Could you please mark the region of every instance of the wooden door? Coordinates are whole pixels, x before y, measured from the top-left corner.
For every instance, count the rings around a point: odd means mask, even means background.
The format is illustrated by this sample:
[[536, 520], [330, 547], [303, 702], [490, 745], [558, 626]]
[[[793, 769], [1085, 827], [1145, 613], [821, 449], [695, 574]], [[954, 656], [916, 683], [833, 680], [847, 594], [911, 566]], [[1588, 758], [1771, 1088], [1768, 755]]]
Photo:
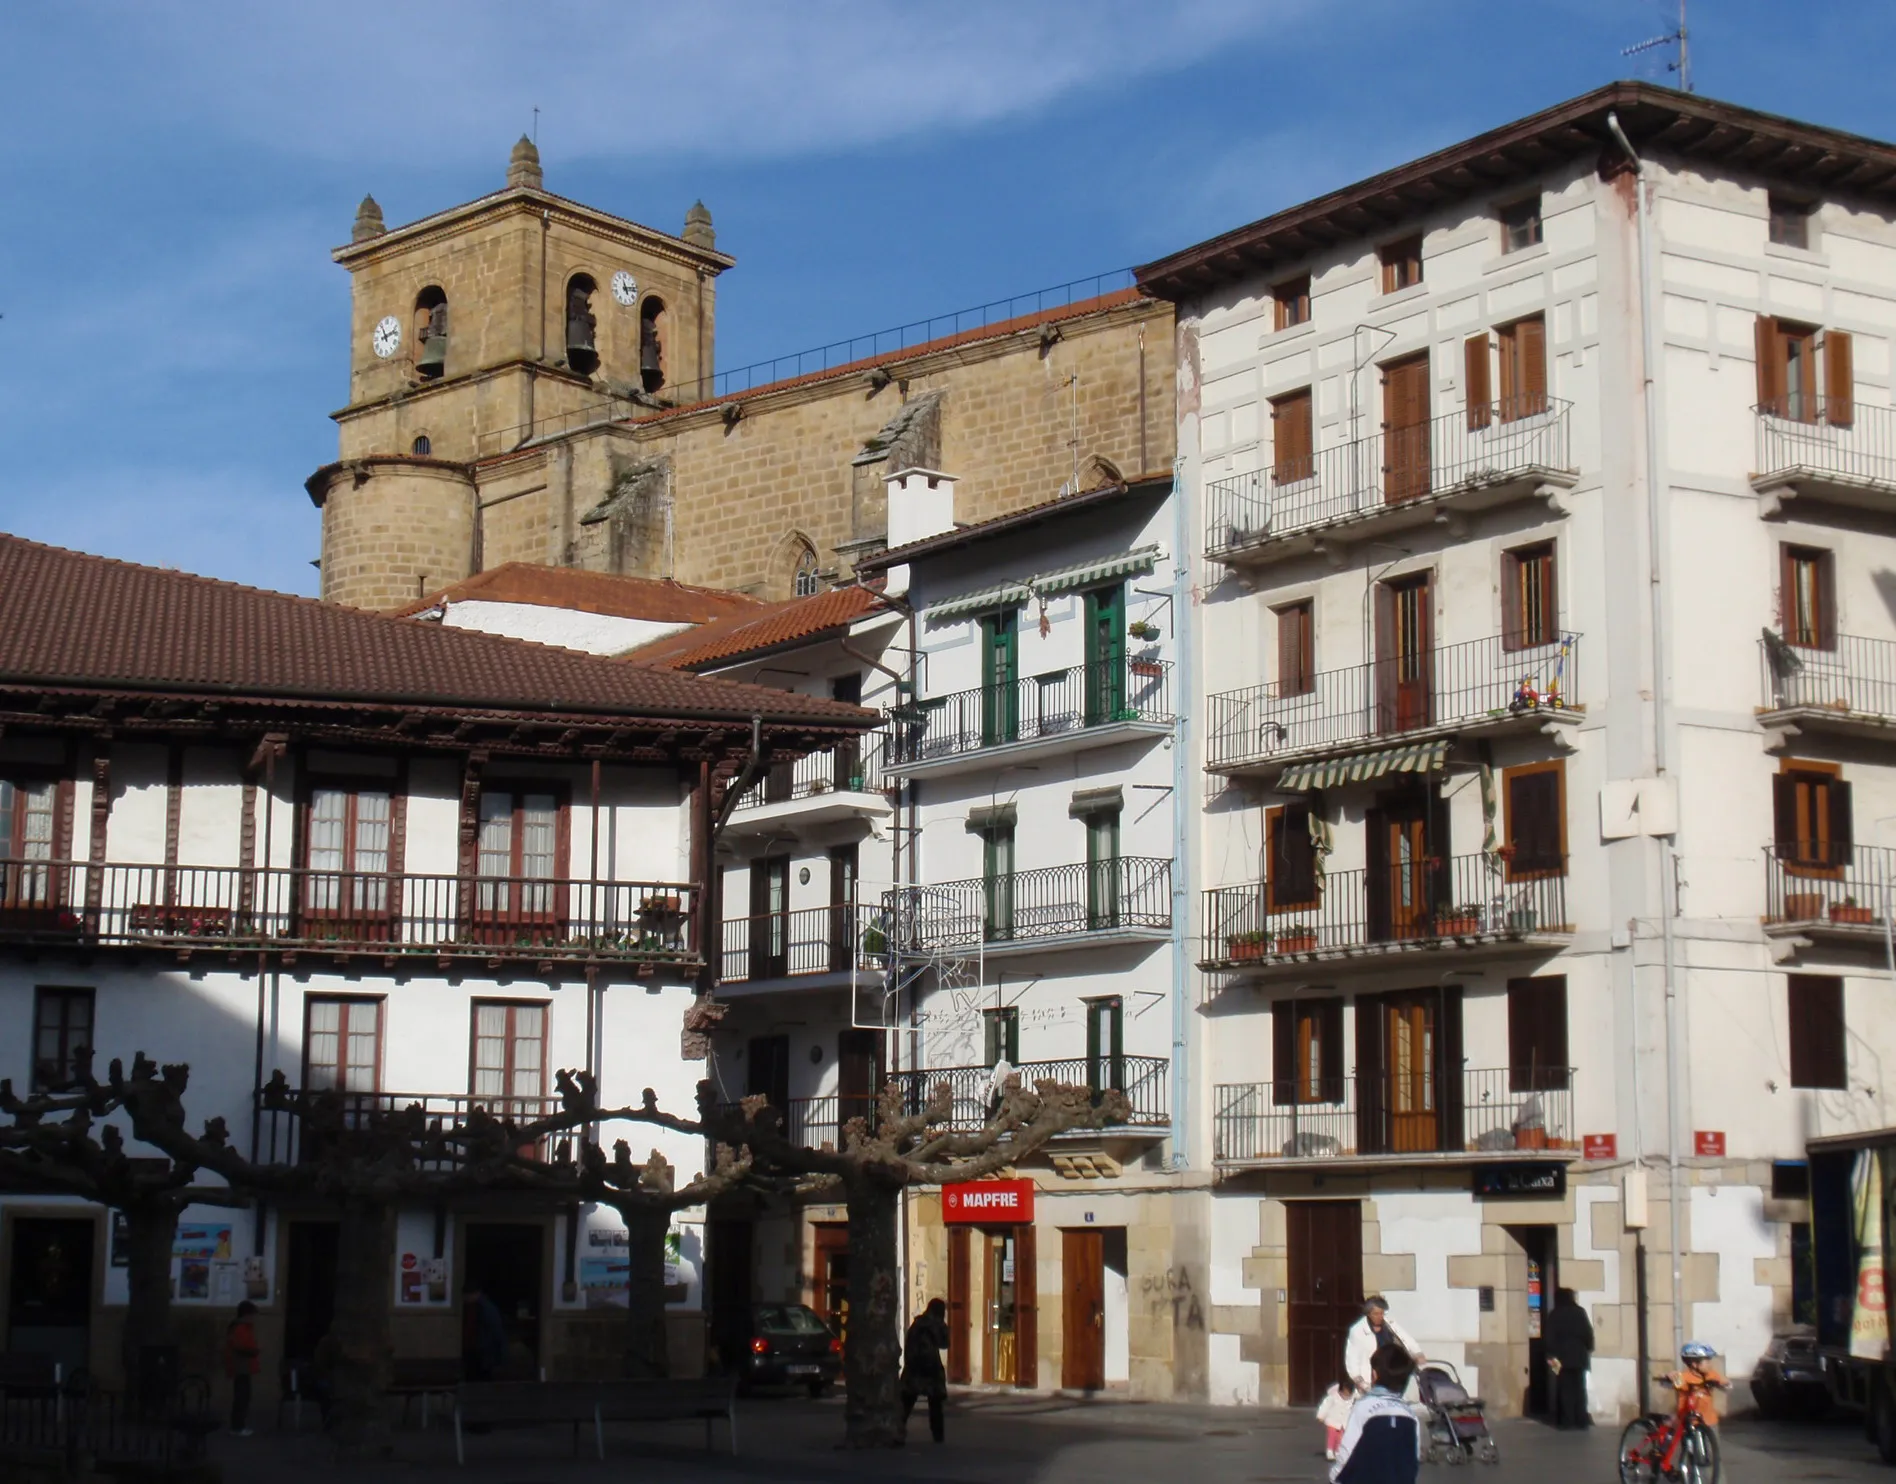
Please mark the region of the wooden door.
[[1433, 688], [1434, 668], [1432, 580], [1426, 571], [1379, 585], [1377, 597], [1375, 673], [1378, 732], [1389, 734], [1416, 730], [1433, 725]]
[[1360, 1204], [1353, 1201], [1299, 1201], [1286, 1203], [1288, 1260], [1287, 1318], [1290, 1355], [1290, 1405], [1313, 1406], [1341, 1372], [1345, 1337], [1360, 1312], [1362, 1297], [1362, 1244]]
[[875, 1111], [875, 1103], [882, 1084], [882, 1034], [874, 1030], [852, 1029], [838, 1033], [838, 1131], [853, 1118], [871, 1119]]
[[1368, 928], [1371, 941], [1398, 941], [1428, 936], [1432, 918], [1430, 854], [1427, 800], [1421, 798], [1400, 800], [1371, 809], [1368, 816]]
[[1393, 1152], [1433, 1152], [1441, 1148], [1437, 1073], [1438, 1056], [1435, 994], [1393, 996], [1385, 1002], [1383, 1044], [1385, 1067], [1384, 1101], [1389, 1123], [1389, 1146]]
[[1383, 476], [1386, 503], [1394, 504], [1424, 496], [1430, 491], [1431, 469], [1428, 357], [1426, 353], [1384, 366]]
[[1038, 1386], [1038, 1327], [1036, 1230], [1030, 1224], [1013, 1228], [1015, 1259], [1016, 1363], [1015, 1385], [1030, 1388]]
[[971, 1381], [970, 1275], [970, 1233], [968, 1228], [959, 1226], [948, 1229], [948, 1254], [947, 1319], [950, 1341], [947, 1358], [947, 1375], [950, 1383], [967, 1384]]
[[1104, 1238], [1100, 1229], [1062, 1229], [1062, 1275], [1063, 1285], [1061, 1386], [1070, 1390], [1100, 1390], [1105, 1385], [1104, 1304]]
[[812, 1306], [839, 1340], [846, 1336], [848, 1313], [848, 1229], [846, 1223], [819, 1223], [813, 1225]]

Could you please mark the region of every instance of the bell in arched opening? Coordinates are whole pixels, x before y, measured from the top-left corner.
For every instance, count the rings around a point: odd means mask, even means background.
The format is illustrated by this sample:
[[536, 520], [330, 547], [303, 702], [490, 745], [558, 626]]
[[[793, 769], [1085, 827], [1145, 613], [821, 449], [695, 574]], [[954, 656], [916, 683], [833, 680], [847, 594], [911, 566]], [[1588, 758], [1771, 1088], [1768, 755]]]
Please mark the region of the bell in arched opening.
[[448, 344], [448, 312], [446, 295], [440, 287], [431, 285], [421, 291], [416, 300], [417, 346], [416, 372], [425, 379], [437, 379], [444, 375]]
[[656, 393], [665, 385], [666, 379], [664, 347], [665, 307], [661, 300], [654, 296], [645, 299], [640, 312], [640, 372], [642, 386], [647, 393]]
[[591, 307], [595, 284], [590, 275], [576, 274], [568, 283], [566, 299], [566, 361], [571, 368], [583, 375], [592, 375], [600, 362], [596, 346], [596, 319]]

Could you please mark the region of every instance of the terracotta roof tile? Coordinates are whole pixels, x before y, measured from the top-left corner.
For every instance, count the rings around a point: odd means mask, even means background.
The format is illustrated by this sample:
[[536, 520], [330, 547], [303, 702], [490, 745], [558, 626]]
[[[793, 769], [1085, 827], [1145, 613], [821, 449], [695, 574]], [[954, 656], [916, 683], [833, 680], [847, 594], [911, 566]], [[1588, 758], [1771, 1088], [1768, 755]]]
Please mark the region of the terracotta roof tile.
[[641, 665], [677, 670], [700, 668], [840, 629], [885, 606], [885, 600], [873, 589], [853, 585], [777, 604], [758, 614], [725, 619], [686, 633], [666, 636], [630, 652], [625, 658]]
[[0, 684], [212, 694], [241, 698], [395, 703], [476, 711], [531, 711], [688, 719], [716, 717], [848, 726], [872, 724], [874, 713], [832, 701], [635, 665], [515, 639], [400, 619], [173, 571], [159, 570], [48, 546], [0, 533]]
[[700, 624], [738, 613], [753, 614], [764, 606], [763, 600], [746, 594], [639, 577], [514, 561], [491, 568], [451, 585], [399, 611], [398, 617], [425, 613], [445, 602], [484, 601], [532, 605], [656, 622]]

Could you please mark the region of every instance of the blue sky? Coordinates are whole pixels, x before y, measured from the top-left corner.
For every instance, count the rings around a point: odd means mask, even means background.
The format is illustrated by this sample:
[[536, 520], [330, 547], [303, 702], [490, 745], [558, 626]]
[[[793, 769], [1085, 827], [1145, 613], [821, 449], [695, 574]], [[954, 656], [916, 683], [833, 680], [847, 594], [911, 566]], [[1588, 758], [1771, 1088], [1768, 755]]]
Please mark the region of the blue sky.
[[[728, 367], [1142, 261], [1623, 75], [1665, 79], [1658, 53], [1627, 60], [1619, 49], [1669, 28], [1673, 8], [1659, 0], [888, 0], [698, 0], [697, 4], [220, 0], [13, 2], [0, 18], [0, 529], [60, 544], [302, 592], [315, 591], [318, 521], [301, 481], [336, 452], [330, 413], [346, 396], [347, 275], [327, 259], [369, 190], [395, 225], [494, 189], [536, 104], [548, 189], [673, 232], [701, 196], [738, 267], [720, 281], [718, 365]], [[1896, 5], [1835, 0], [1693, 0], [1693, 67], [1700, 92], [1883, 138], [1896, 137], [1896, 103], [1884, 67], [1896, 43]]]

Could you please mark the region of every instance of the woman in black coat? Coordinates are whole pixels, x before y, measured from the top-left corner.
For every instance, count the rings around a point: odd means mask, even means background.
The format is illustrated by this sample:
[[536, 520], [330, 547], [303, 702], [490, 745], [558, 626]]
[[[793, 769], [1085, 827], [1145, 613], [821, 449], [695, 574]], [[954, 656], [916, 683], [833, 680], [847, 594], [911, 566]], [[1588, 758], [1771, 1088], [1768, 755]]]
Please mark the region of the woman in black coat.
[[947, 1380], [942, 1355], [951, 1341], [945, 1320], [946, 1305], [942, 1299], [933, 1299], [907, 1329], [901, 1378], [905, 1420], [912, 1412], [918, 1397], [927, 1397], [931, 1432], [935, 1442], [944, 1442], [945, 1432], [944, 1408], [947, 1391]]
[[1557, 1293], [1557, 1304], [1546, 1320], [1543, 1336], [1545, 1355], [1554, 1371], [1554, 1421], [1560, 1430], [1590, 1427], [1587, 1396], [1587, 1376], [1595, 1343], [1594, 1331], [1585, 1310], [1579, 1305], [1574, 1290], [1562, 1287]]

